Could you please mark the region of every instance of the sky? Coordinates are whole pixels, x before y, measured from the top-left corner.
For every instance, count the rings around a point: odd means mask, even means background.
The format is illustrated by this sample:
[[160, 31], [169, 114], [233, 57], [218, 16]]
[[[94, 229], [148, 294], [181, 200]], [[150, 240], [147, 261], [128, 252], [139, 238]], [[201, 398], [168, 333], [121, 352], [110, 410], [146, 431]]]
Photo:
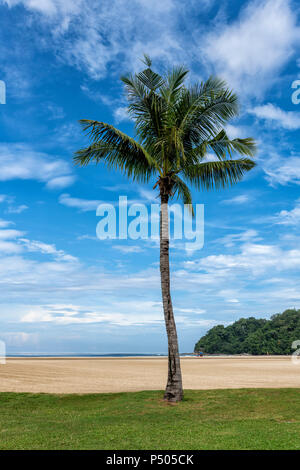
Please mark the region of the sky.
[[204, 204], [205, 224], [205, 241], [202, 249], [188, 253], [180, 240], [171, 242], [172, 292], [181, 352], [192, 352], [195, 343], [209, 328], [220, 323], [227, 325], [242, 317], [267, 318], [288, 308], [300, 308], [300, 147], [300, 107], [296, 88], [300, 86], [300, 41], [299, 2], [284, 0], [257, 1], [171, 0], [100, 0], [0, 0], [0, 79], [6, 83], [6, 104], [0, 104], [0, 338], [6, 344], [8, 353], [162, 353], [168, 351], [162, 312], [159, 271], [159, 248], [156, 242], [145, 240], [99, 240], [96, 236], [97, 216], [95, 207], [104, 202], [116, 205], [120, 195], [126, 195], [129, 200], [149, 204], [157, 202], [153, 184], [138, 185], [101, 165], [82, 168], [73, 166], [72, 157], [75, 151], [88, 143], [77, 122], [82, 118], [95, 119], [110, 123], [133, 136], [134, 128], [126, 113], [126, 100], [120, 79], [121, 75], [142, 70], [141, 58], [145, 52], [152, 57], [154, 67], [161, 73], [176, 64], [184, 64], [190, 71], [188, 82], [206, 80], [211, 74], [223, 77], [240, 98], [240, 116], [226, 127], [230, 137], [253, 137], [257, 142], [256, 168], [247, 174], [243, 181], [229, 189], [212, 192], [193, 191], [194, 203]]

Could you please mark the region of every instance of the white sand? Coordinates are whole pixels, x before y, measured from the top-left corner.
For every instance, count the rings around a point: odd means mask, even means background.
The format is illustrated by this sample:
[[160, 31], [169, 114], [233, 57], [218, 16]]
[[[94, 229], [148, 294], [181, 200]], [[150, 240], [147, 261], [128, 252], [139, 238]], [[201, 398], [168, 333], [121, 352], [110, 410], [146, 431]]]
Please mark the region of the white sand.
[[[19, 392], [78, 393], [94, 393], [164, 389], [167, 375], [167, 359], [158, 357], [148, 358], [9, 358], [5, 365], [0, 364], [0, 392], [8, 391]], [[290, 357], [270, 356], [266, 357], [208, 357], [200, 358], [190, 357], [181, 359], [183, 376], [184, 388], [189, 389], [255, 388], [300, 388], [300, 360], [297, 365], [293, 364]]]

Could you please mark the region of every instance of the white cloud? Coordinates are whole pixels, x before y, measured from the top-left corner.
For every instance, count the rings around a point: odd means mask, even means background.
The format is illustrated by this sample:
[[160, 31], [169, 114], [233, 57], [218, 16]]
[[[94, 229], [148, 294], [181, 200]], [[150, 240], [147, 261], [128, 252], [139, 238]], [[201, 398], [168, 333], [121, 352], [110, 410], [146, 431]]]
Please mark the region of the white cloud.
[[88, 240], [99, 241], [99, 240], [96, 235], [92, 236], [94, 235], [85, 234], [83, 235], [77, 236], [77, 240]]
[[[54, 259], [59, 261], [72, 263], [77, 262], [77, 258], [66, 253], [62, 250], [57, 250], [54, 244], [48, 244], [40, 241], [32, 240], [27, 239], [29, 238], [24, 238], [25, 232], [19, 230], [8, 228], [6, 228], [12, 224], [8, 221], [0, 221], [0, 256], [4, 256], [8, 254], [15, 254], [20, 253], [25, 251], [30, 252], [38, 252], [42, 254], [51, 255]], [[12, 265], [12, 270], [15, 267]], [[3, 263], [3, 257], [2, 260]]]
[[[1, 228], [0, 230], [0, 256], [20, 253], [22, 251], [22, 247], [18, 242], [20, 237], [24, 235], [24, 232], [18, 230], [5, 228], [5, 229]], [[8, 221], [7, 224], [9, 224]], [[0, 226], [1, 227], [1, 223]]]
[[3, 230], [1, 228], [0, 233], [0, 238], [1, 240], [6, 239], [15, 239], [19, 237], [24, 235], [24, 232], [22, 232], [18, 230], [11, 229], [7, 229]]
[[[76, 324], [87, 324], [100, 323], [121, 326], [163, 325], [164, 325], [164, 320], [161, 302], [155, 302], [146, 300], [132, 301], [129, 300], [117, 303], [111, 302], [109, 306], [104, 307], [100, 310], [97, 308], [86, 308], [81, 306], [67, 305], [49, 305], [38, 307], [31, 307], [27, 313], [21, 317], [21, 322], [28, 323], [45, 322], [63, 325]], [[218, 323], [216, 320], [208, 319], [200, 319], [190, 314], [204, 314], [205, 310], [189, 309], [177, 309], [178, 315], [176, 316], [177, 324], [187, 326], [195, 325], [205, 327], [210, 327]]]
[[21, 252], [22, 251], [22, 247], [16, 243], [14, 242], [3, 240], [5, 241], [0, 240], [0, 255], [7, 254], [16, 254]]
[[118, 245], [117, 245], [113, 245], [113, 248], [125, 254], [132, 253], [139, 253], [144, 251], [141, 247], [137, 246]]
[[36, 342], [38, 338], [38, 334], [34, 333], [21, 332], [17, 331], [18, 332], [1, 332], [1, 336], [0, 334], [1, 339], [5, 340], [6, 344], [9, 346], [22, 346], [27, 344], [30, 343]]
[[[91, 78], [98, 79], [106, 75], [108, 66], [132, 69], [139, 63], [138, 59], [146, 52], [156, 58], [168, 60], [186, 56], [186, 51], [182, 46], [178, 36], [177, 21], [179, 17], [177, 10], [178, 4], [177, 0], [157, 1], [152, 1], [150, 5], [146, 0], [133, 0], [129, 2], [125, 0], [120, 0], [113, 2], [106, 0], [99, 2], [76, 0], [8, 0], [7, 4], [11, 7], [21, 3], [31, 12], [35, 13], [40, 26], [45, 28], [52, 36], [51, 42], [56, 52], [63, 60], [79, 69], [83, 69]], [[145, 35], [145, 31], [151, 31], [151, 35]]]
[[217, 161], [219, 160], [217, 156], [215, 155], [217, 154], [211, 153], [207, 153], [203, 159], [202, 160], [203, 163], [208, 162]]
[[22, 212], [28, 208], [29, 207], [24, 204], [23, 204], [15, 206], [15, 199], [17, 199], [13, 196], [1, 194], [0, 197], [0, 203], [6, 203], [7, 205], [6, 213], [14, 213], [18, 214]]
[[58, 119], [62, 119], [66, 116], [62, 107], [52, 103], [48, 103], [46, 106], [46, 107], [48, 114], [48, 119], [52, 119], [54, 120]]
[[48, 189], [61, 189], [66, 187], [72, 185], [75, 180], [75, 177], [72, 175], [67, 175], [69, 176], [64, 176], [56, 177], [52, 179], [49, 180], [46, 185]]
[[223, 26], [218, 21], [215, 31], [208, 35], [203, 50], [208, 62], [215, 64], [216, 71], [229, 82], [232, 87], [248, 94], [259, 95], [274, 82], [278, 72], [289, 60], [292, 56], [299, 40], [299, 29], [296, 24], [297, 16], [289, 0], [271, 0], [263, 1], [254, 0], [243, 8], [239, 18], [230, 24]]
[[203, 314], [207, 311], [203, 309], [191, 308], [177, 308], [176, 306], [175, 310], [176, 312], [192, 314]]
[[163, 323], [162, 307], [160, 303], [148, 301], [130, 302], [130, 301], [110, 305], [112, 306], [106, 311], [107, 306], [101, 310], [97, 309], [91, 309], [79, 306], [67, 305], [51, 305], [39, 307], [34, 307], [20, 319], [23, 322], [29, 323], [42, 322], [51, 322], [59, 324], [81, 324], [104, 323], [108, 323], [121, 326], [127, 326]]
[[278, 213], [273, 219], [274, 220], [276, 224], [283, 225], [299, 225], [300, 221], [300, 200], [298, 200], [297, 202], [296, 200], [296, 205], [293, 209], [289, 211], [287, 210], [283, 210]]
[[62, 194], [59, 198], [59, 202], [64, 205], [70, 207], [79, 209], [82, 211], [94, 211], [102, 201], [98, 200], [91, 200], [79, 198], [72, 197], [68, 194]]
[[227, 247], [231, 247], [234, 246], [237, 242], [242, 243], [260, 241], [261, 239], [258, 235], [257, 231], [252, 229], [249, 229], [245, 231], [240, 233], [227, 235], [215, 241]]
[[9, 206], [6, 212], [8, 213], [12, 213], [19, 214], [23, 212], [28, 209], [28, 206], [24, 204], [19, 205], [14, 207], [13, 206]]
[[38, 252], [54, 256], [54, 258], [59, 260], [71, 262], [77, 261], [77, 258], [68, 254], [67, 254], [62, 250], [57, 250], [54, 244], [48, 244], [38, 241], [30, 240], [22, 238], [20, 241], [27, 249], [29, 251], [34, 252]]
[[222, 254], [218, 255], [212, 255], [202, 259], [198, 264], [198, 267], [204, 268], [209, 271], [222, 270], [234, 272], [237, 274], [243, 272], [249, 272], [255, 275], [260, 275], [268, 270], [272, 270], [283, 271], [298, 268], [300, 265], [300, 250], [296, 249], [290, 250], [284, 250], [275, 245], [268, 245], [249, 243], [245, 243], [242, 247], [240, 253], [227, 255]]
[[292, 130], [300, 129], [300, 113], [291, 111], [285, 111], [278, 107], [270, 103], [262, 106], [257, 106], [252, 109], [249, 112], [257, 117], [265, 120], [270, 121], [276, 125], [285, 129]]
[[[197, 59], [202, 62], [205, 57], [209, 68], [226, 78], [233, 87], [257, 95], [272, 84], [277, 78], [277, 73], [291, 58], [297, 46], [299, 38], [299, 29], [296, 24], [297, 16], [289, 0], [271, 0], [247, 2], [238, 18], [225, 24], [220, 21], [221, 15], [217, 14], [213, 21], [215, 29], [208, 33], [194, 25], [194, 20], [215, 2], [207, 0], [197, 2], [192, 0], [186, 5], [178, 0], [151, 1], [141, 0], [133, 0], [129, 2], [125, 0], [93, 2], [92, 0], [6, 0], [11, 8], [21, 3], [31, 14], [31, 21], [38, 21], [44, 37], [47, 33], [52, 36], [47, 43], [52, 45], [56, 53], [62, 60], [86, 73], [90, 78], [97, 79], [104, 77], [109, 69], [113, 72], [126, 72], [141, 66], [139, 59], [146, 51], [158, 64], [182, 63], [189, 64], [195, 77], [199, 78]], [[119, 107], [115, 111], [117, 120], [122, 120], [125, 116], [121, 102]], [[189, 31], [182, 27], [183, 22], [193, 25]], [[151, 34], [145, 35], [145, 31], [151, 31]], [[82, 86], [88, 92], [88, 86]]]
[[250, 201], [250, 199], [249, 195], [243, 194], [230, 199], [226, 199], [221, 202], [224, 204], [234, 204], [238, 205], [240, 204], [244, 204]]
[[236, 126], [231, 124], [226, 124], [225, 130], [230, 139], [243, 138], [247, 137], [252, 134], [249, 134], [250, 131], [244, 126], [238, 125], [240, 126]]
[[0, 219], [0, 228], [5, 228], [11, 225], [13, 225], [13, 222], [4, 220], [2, 219]]
[[0, 146], [0, 162], [1, 168], [0, 177], [0, 181], [5, 181], [17, 179], [26, 180], [35, 180], [46, 183], [51, 186], [51, 181], [56, 180], [59, 178], [67, 178], [66, 182], [69, 184], [73, 181], [71, 174], [71, 168], [68, 162], [61, 159], [56, 159], [53, 157], [43, 153], [34, 151], [26, 145], [17, 143], [11, 144], [5, 144], [3, 142]]
[[79, 13], [82, 5], [82, 0], [5, 0], [5, 4], [6, 3], [11, 7], [22, 3], [26, 9], [36, 11], [50, 17], [56, 16], [60, 16], [62, 21], [66, 23], [67, 18]]
[[265, 173], [265, 177], [272, 187], [278, 184], [282, 185], [286, 185], [290, 183], [300, 185], [300, 157], [296, 156], [284, 156], [274, 153], [270, 153], [270, 157], [265, 160], [261, 159], [261, 165]]
[[115, 109], [113, 113], [116, 123], [118, 123], [122, 121], [126, 121], [130, 120], [130, 118], [128, 112], [128, 107], [126, 106], [120, 106]]

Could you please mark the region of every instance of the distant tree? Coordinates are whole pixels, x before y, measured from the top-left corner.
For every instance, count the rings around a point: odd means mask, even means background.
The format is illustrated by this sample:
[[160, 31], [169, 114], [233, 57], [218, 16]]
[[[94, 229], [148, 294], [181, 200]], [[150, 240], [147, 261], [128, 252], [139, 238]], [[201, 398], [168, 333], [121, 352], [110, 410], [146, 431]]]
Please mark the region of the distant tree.
[[293, 351], [291, 347], [293, 341], [300, 339], [300, 310], [286, 310], [285, 312], [272, 316], [270, 320], [250, 318], [246, 319], [242, 318], [226, 328], [222, 325], [218, 325], [209, 330], [195, 345], [195, 351], [203, 351], [209, 354], [239, 354], [246, 353], [256, 355], [272, 354], [277, 355], [282, 355], [291, 354]]
[[[227, 187], [241, 180], [245, 173], [253, 168], [255, 164], [251, 158], [254, 154], [255, 144], [252, 138], [238, 139], [230, 139], [223, 128], [227, 122], [238, 115], [238, 98], [220, 79], [211, 77], [204, 83], [185, 86], [184, 84], [188, 71], [184, 66], [175, 67], [163, 77], [152, 70], [151, 60], [145, 55], [146, 69], [137, 74], [123, 77], [129, 103], [128, 112], [135, 124], [136, 138], [134, 139], [108, 123], [84, 119], [80, 121], [84, 130], [88, 132], [91, 142], [89, 146], [76, 152], [75, 163], [82, 165], [103, 162], [113, 169], [117, 169], [132, 179], [141, 182], [155, 181], [154, 188], [158, 189], [161, 204], [160, 217], [160, 266], [163, 307], [168, 341], [168, 378], [164, 398], [169, 401], [180, 401], [183, 396], [182, 382], [177, 335], [170, 290], [168, 207], [169, 200], [176, 196], [191, 207], [192, 199], [189, 184], [201, 190]], [[206, 161], [207, 152], [215, 153], [216, 161]], [[234, 154], [239, 154], [242, 158], [234, 158]]]

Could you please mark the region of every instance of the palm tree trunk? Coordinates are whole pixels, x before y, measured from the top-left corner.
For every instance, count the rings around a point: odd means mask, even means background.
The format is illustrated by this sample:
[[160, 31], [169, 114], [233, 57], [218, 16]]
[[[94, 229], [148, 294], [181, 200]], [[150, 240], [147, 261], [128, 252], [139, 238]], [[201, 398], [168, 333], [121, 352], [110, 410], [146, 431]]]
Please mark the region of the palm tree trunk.
[[162, 194], [161, 197], [160, 222], [160, 265], [161, 281], [162, 297], [165, 321], [168, 340], [168, 377], [167, 384], [164, 396], [164, 399], [170, 401], [179, 401], [183, 399], [182, 379], [179, 354], [178, 341], [175, 321], [173, 311], [170, 289], [170, 277], [169, 254], [169, 235], [168, 212], [168, 195]]

